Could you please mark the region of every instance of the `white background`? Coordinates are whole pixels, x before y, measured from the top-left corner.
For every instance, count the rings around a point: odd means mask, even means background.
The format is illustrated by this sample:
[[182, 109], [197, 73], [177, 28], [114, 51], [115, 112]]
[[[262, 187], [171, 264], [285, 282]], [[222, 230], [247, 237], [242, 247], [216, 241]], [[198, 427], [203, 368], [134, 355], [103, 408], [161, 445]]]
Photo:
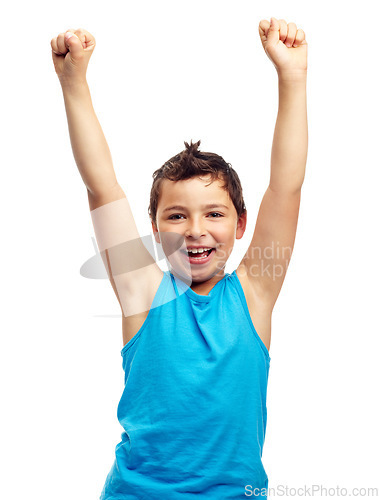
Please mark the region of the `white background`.
[[278, 102], [277, 74], [260, 43], [258, 28], [260, 19], [282, 18], [304, 29], [308, 43], [308, 101], [309, 151], [293, 258], [272, 318], [271, 364], [268, 391], [268, 421], [263, 460], [271, 487], [320, 484], [326, 487], [378, 487], [378, 322], [378, 168], [377, 19], [372, 2], [234, 1], [73, 1], [57, 2], [38, 1], [16, 3], [3, 9], [1, 36], [1, 234], [2, 287], [1, 342], [1, 413], [2, 495], [3, 499], [97, 500], [113, 461], [115, 447], [123, 432], [115, 412], [123, 388], [121, 310], [108, 281], [82, 278], [78, 270], [94, 253], [92, 227], [86, 192], [72, 154], [62, 93], [52, 62], [50, 40], [70, 28], [85, 28], [95, 36], [97, 43], [87, 75], [96, 112], [110, 146], [116, 175], [130, 202], [141, 235], [151, 231], [147, 210], [153, 171], [184, 148], [184, 141], [201, 140], [200, 150], [216, 152], [235, 168], [241, 179], [248, 212], [248, 230], [237, 243], [225, 271], [234, 271], [252, 238], [258, 208], [269, 180], [270, 154]]

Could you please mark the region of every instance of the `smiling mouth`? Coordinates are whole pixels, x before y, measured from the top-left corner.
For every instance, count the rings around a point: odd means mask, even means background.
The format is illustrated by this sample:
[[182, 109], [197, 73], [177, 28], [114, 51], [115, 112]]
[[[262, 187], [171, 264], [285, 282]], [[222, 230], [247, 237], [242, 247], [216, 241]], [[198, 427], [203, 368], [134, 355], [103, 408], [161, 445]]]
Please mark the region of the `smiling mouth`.
[[211, 249], [201, 252], [202, 253], [197, 252], [193, 252], [190, 250], [182, 250], [183, 253], [186, 254], [188, 253], [191, 257], [197, 256], [208, 255], [213, 251], [211, 250], [215, 250], [215, 248], [209, 248]]
[[199, 260], [199, 261], [205, 259], [215, 250], [217, 250], [215, 248], [211, 248], [211, 249], [198, 253], [199, 252], [194, 253], [189, 250], [182, 250], [181, 252], [188, 258]]

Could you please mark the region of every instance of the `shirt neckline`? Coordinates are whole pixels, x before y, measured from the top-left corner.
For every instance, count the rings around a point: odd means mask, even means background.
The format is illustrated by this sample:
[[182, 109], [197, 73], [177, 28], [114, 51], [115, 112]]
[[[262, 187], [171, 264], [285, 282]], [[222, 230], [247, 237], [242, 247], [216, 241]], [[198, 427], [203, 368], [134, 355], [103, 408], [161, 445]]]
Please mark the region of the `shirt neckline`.
[[[226, 278], [230, 276], [230, 273], [225, 273], [222, 279], [217, 282], [209, 292], [207, 295], [198, 294], [194, 291], [183, 281], [179, 278], [175, 276], [169, 271], [168, 271], [175, 285], [177, 291], [180, 295], [184, 293], [191, 299], [198, 302], [208, 302], [213, 299], [216, 295], [221, 285], [225, 280]], [[180, 294], [179, 292], [178, 288], [180, 290]]]

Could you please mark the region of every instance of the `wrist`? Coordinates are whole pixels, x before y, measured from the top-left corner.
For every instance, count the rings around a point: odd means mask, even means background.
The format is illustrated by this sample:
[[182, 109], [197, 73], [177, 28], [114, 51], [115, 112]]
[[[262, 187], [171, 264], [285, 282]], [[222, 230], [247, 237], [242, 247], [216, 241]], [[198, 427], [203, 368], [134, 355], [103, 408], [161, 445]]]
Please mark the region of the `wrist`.
[[66, 79], [62, 77], [63, 78], [59, 78], [61, 86], [64, 93], [75, 93], [80, 92], [89, 88], [86, 79]]
[[307, 70], [278, 70], [277, 73], [278, 73], [278, 77], [279, 83], [305, 83], [307, 79]]

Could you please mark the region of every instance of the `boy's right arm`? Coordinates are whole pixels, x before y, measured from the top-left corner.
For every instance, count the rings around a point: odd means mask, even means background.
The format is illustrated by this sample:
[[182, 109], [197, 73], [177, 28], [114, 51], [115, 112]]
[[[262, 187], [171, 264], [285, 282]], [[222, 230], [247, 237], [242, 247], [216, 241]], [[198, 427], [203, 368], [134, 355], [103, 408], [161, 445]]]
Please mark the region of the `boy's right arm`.
[[62, 87], [71, 143], [75, 160], [87, 191], [92, 220], [99, 249], [111, 283], [125, 316], [129, 316], [148, 309], [151, 297], [149, 293], [141, 294], [141, 289], [154, 290], [162, 277], [163, 273], [142, 242], [139, 234], [126, 196], [116, 179], [109, 148], [94, 110], [86, 77], [86, 70], [95, 45], [95, 38], [85, 30], [75, 30], [76, 35], [67, 40], [68, 31], [51, 40], [53, 62]]
[[89, 88], [86, 81], [80, 81], [72, 84], [62, 83], [62, 88], [72, 149], [79, 172], [87, 189], [90, 208], [92, 210], [109, 201], [109, 196], [117, 191], [117, 181], [109, 148], [93, 107]]
[[117, 184], [116, 176], [113, 168], [111, 155], [101, 127], [94, 110], [86, 77], [87, 66], [96, 44], [95, 39], [87, 30], [79, 29], [74, 32], [70, 29], [51, 40], [53, 63], [62, 88], [72, 149], [79, 172], [88, 191], [90, 202], [93, 210], [98, 204], [95, 199], [101, 197]]

